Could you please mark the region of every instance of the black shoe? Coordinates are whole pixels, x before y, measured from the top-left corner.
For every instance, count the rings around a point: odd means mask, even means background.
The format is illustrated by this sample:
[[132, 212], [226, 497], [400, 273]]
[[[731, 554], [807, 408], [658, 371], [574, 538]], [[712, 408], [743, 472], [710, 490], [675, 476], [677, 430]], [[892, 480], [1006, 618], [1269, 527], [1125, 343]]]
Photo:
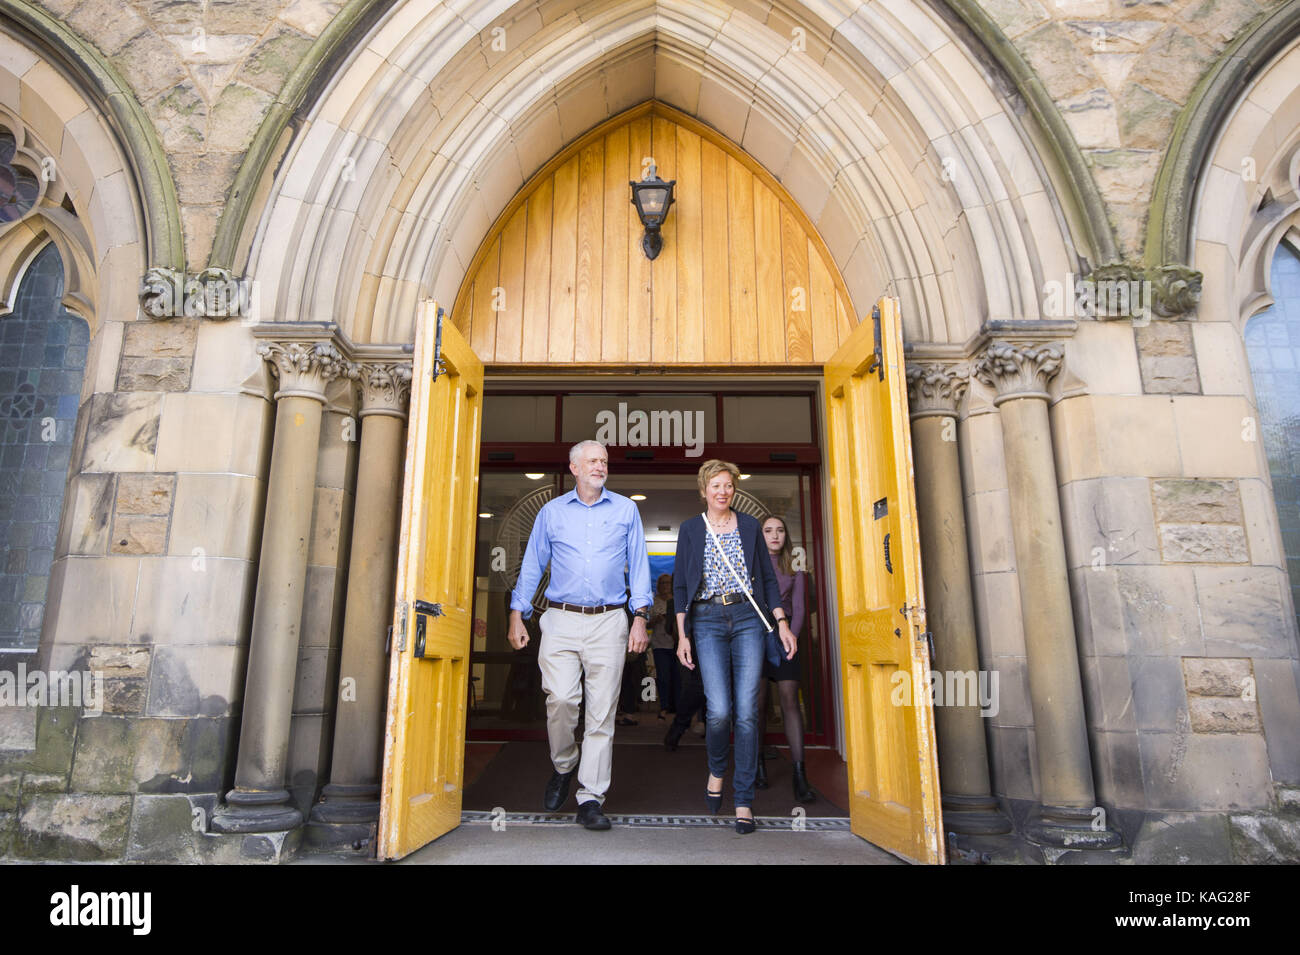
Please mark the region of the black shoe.
[[765, 790], [770, 788], [770, 786], [765, 767], [766, 758], [760, 753], [755, 780], [755, 788]]
[[544, 799], [544, 806], [547, 811], [556, 812], [564, 803], [568, 796], [570, 784], [576, 770], [565, 773], [554, 772], [546, 788]]
[[610, 820], [601, 812], [601, 804], [592, 799], [581, 804], [578, 809], [575, 822], [590, 830], [603, 831], [611, 828]]
[[669, 729], [664, 738], [664, 745], [666, 750], [670, 752], [675, 752], [679, 747], [680, 741], [683, 734], [683, 730], [679, 729], [675, 723]]
[[721, 791], [715, 793], [706, 789], [706, 802], [711, 814], [717, 815], [722, 805], [723, 795]]
[[735, 829], [738, 834], [748, 834], [755, 831], [755, 824], [752, 817], [747, 819], [742, 817], [737, 816], [735, 822]]
[[817, 801], [817, 793], [808, 782], [805, 770], [805, 763], [801, 761], [793, 763], [793, 791], [795, 799], [801, 803], [809, 804]]

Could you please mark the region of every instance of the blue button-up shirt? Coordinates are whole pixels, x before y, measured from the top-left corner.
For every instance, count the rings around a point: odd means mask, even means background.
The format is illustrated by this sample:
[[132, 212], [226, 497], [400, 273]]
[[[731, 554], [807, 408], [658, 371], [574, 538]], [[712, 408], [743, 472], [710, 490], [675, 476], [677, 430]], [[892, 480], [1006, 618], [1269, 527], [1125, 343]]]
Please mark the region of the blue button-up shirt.
[[548, 563], [552, 569], [545, 596], [553, 601], [591, 607], [624, 602], [630, 582], [629, 610], [652, 605], [648, 555], [642, 523], [636, 505], [628, 498], [603, 488], [600, 497], [591, 505], [583, 504], [575, 489], [545, 504], [534, 522], [516, 586], [512, 593], [511, 608], [531, 616], [533, 597]]

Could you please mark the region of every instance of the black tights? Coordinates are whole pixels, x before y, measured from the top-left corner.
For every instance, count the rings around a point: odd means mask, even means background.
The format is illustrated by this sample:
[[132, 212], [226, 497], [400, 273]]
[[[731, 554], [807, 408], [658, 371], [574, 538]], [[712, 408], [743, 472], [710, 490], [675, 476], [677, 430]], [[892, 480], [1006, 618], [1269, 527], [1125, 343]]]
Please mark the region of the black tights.
[[[780, 697], [785, 734], [790, 747], [792, 762], [804, 762], [804, 727], [798, 700], [799, 682], [794, 680], [777, 681]], [[759, 699], [760, 727], [760, 752], [765, 743], [767, 724], [767, 699], [769, 680], [763, 678]]]

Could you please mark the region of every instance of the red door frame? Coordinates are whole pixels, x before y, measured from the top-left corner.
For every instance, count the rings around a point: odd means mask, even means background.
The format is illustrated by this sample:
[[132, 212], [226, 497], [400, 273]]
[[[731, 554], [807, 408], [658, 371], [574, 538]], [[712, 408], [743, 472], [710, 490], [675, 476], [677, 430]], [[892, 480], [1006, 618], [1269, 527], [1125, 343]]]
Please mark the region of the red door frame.
[[[725, 443], [723, 427], [723, 398], [728, 396], [801, 397], [809, 398], [811, 435], [818, 435], [816, 392], [812, 389], [788, 389], [703, 392], [684, 382], [668, 394], [716, 394], [718, 440], [710, 444], [710, 456], [731, 462], [747, 473], [792, 473], [801, 481], [808, 477], [811, 498], [809, 556], [813, 563], [818, 618], [822, 683], [817, 707], [823, 732], [815, 734], [805, 729], [805, 745], [835, 748], [834, 682], [836, 677], [830, 655], [827, 608], [828, 589], [823, 568], [823, 525], [821, 474], [822, 449], [816, 444], [775, 444]], [[481, 442], [480, 471], [510, 471], [525, 468], [552, 470], [567, 459], [572, 442], [561, 441], [562, 409], [557, 400], [554, 440], [543, 442]], [[613, 446], [608, 449], [611, 465], [626, 465], [622, 470], [659, 474], [697, 474], [699, 465], [694, 459], [685, 459], [680, 448], [628, 448]], [[467, 742], [525, 740], [545, 740], [545, 730], [467, 730]], [[489, 383], [485, 388], [485, 405], [495, 395], [529, 395], [563, 397], [573, 391], [541, 387], [494, 387]], [[607, 393], [612, 397], [647, 394], [624, 386], [582, 388], [581, 395]], [[767, 733], [767, 742], [781, 743], [784, 733]], [[475, 655], [471, 653], [471, 674]]]

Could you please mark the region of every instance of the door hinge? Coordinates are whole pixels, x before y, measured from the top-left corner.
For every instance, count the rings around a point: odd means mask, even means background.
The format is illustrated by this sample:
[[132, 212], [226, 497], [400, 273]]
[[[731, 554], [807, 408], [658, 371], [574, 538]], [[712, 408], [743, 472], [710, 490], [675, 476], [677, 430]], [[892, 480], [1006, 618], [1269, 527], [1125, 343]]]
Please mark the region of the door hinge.
[[890, 550], [890, 533], [886, 533], [883, 540], [883, 552], [885, 567], [888, 572], [892, 575], [893, 571]]
[[918, 633], [917, 638], [918, 642], [923, 641], [926, 643], [928, 651], [928, 661], [931, 668], [935, 667], [935, 649], [932, 631], [926, 631], [922, 633]]
[[873, 371], [877, 372], [879, 381], [884, 381], [885, 374], [884, 369], [882, 343], [881, 318], [879, 305], [873, 307], [872, 311], [874, 347], [873, 356], [866, 369], [868, 374]]
[[396, 611], [397, 625], [397, 651], [404, 652], [406, 648], [407, 618], [408, 609], [405, 601], [400, 601], [397, 605]]

